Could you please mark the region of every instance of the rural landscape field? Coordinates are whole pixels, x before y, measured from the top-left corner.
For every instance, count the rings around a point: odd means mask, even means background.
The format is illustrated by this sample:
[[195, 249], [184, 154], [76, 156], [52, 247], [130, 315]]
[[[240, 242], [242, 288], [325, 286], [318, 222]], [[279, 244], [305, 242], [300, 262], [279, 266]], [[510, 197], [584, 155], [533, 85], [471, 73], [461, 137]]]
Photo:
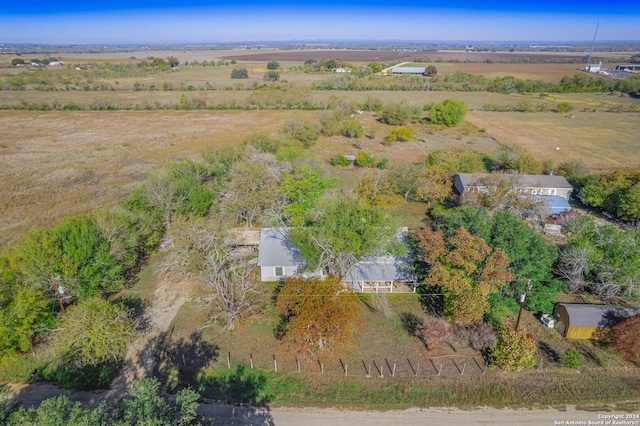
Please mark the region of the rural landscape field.
[[[94, 408], [100, 400], [119, 401], [143, 377], [156, 377], [164, 392], [188, 399], [184, 389], [194, 390], [202, 413], [225, 424], [224, 409], [239, 403], [237, 424], [274, 424], [277, 409], [310, 407], [381, 411], [436, 407], [583, 410], [580, 419], [594, 419], [583, 413], [640, 413], [640, 319], [628, 323], [636, 339], [621, 350], [604, 339], [569, 340], [539, 321], [557, 302], [640, 306], [640, 76], [633, 74], [623, 81], [584, 71], [584, 52], [319, 49], [130, 49], [87, 49], [0, 54], [0, 283], [7, 291], [0, 293], [0, 378], [4, 408], [0, 420], [36, 418], [35, 408], [45, 398], [61, 394]], [[301, 340], [288, 339], [298, 312], [282, 310], [292, 281], [260, 282], [257, 247], [229, 248], [229, 233], [270, 227], [341, 228], [341, 223], [322, 222], [333, 214], [340, 219], [362, 214], [362, 227], [381, 241], [388, 237], [366, 228], [365, 215], [375, 228], [408, 227], [416, 262], [417, 292], [351, 294], [349, 322], [334, 347], [331, 340], [296, 349]], [[455, 192], [452, 179], [456, 173], [563, 175], [574, 187], [570, 214], [550, 219], [529, 217], [532, 209], [518, 210], [519, 200], [475, 204]], [[454, 231], [467, 227], [468, 240], [481, 245], [470, 252], [505, 253], [504, 263], [488, 256], [481, 268], [495, 261], [491, 280], [505, 280], [486, 295], [479, 321], [457, 317], [446, 288], [428, 280], [440, 260], [420, 238], [455, 252]], [[103, 300], [127, 317], [129, 332], [107, 338], [81, 360], [56, 343], [84, 304], [101, 313]], [[518, 319], [523, 341], [536, 342], [526, 360], [499, 363], [495, 345], [477, 347], [468, 336], [489, 325], [502, 340]], [[341, 299], [332, 286], [307, 297], [318, 317], [336, 315], [323, 299]], [[605, 69], [638, 57], [636, 51], [595, 52]], [[452, 100], [465, 109], [454, 124], [437, 122], [435, 111]], [[431, 344], [427, 330], [445, 325], [459, 333]], [[433, 68], [433, 75], [393, 75], [396, 66]], [[585, 249], [591, 256], [580, 270], [567, 258]], [[473, 234], [477, 222], [507, 235]], [[196, 413], [185, 405], [177, 408], [186, 424]], [[545, 224], [563, 225], [562, 234], [543, 234]], [[533, 281], [527, 306], [516, 298]], [[354, 262], [374, 252], [365, 250], [348, 256]], [[336, 254], [334, 270], [342, 272], [342, 258]], [[117, 418], [127, 425], [126, 413]]]

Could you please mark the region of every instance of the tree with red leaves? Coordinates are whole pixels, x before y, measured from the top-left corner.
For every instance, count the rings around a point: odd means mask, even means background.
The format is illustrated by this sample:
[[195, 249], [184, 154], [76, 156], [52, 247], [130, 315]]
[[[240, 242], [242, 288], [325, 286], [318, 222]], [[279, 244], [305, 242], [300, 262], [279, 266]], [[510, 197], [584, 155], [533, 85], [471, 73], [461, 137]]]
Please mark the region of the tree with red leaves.
[[640, 360], [640, 314], [632, 316], [611, 327], [608, 338], [608, 346], [618, 351], [629, 361], [636, 362]]

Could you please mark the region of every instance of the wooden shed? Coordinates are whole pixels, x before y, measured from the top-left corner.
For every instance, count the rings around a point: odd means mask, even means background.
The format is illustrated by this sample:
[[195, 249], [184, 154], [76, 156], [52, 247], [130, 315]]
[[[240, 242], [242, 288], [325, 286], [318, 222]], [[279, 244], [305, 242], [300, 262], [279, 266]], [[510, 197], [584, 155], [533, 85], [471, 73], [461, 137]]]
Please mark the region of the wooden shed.
[[567, 338], [574, 339], [587, 339], [592, 338], [596, 330], [609, 328], [628, 317], [640, 313], [640, 308], [617, 305], [591, 304], [565, 303], [558, 303], [554, 309], [553, 316], [556, 321], [555, 328]]

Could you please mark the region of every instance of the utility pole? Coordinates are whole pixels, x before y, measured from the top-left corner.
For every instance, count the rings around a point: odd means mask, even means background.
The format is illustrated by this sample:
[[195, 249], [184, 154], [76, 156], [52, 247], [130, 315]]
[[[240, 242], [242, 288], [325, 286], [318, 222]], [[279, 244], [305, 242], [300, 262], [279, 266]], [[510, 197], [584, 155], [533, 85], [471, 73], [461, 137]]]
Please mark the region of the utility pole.
[[527, 283], [527, 285], [523, 293], [520, 293], [519, 297], [520, 305], [519, 311], [516, 324], [515, 327], [515, 331], [517, 331], [518, 330], [522, 312], [524, 307], [524, 304], [528, 290], [531, 288], [531, 280], [529, 279]]
[[63, 287], [59, 285], [59, 281], [61, 277], [58, 275], [58, 276], [53, 278], [53, 283], [54, 291], [57, 297], [61, 311], [64, 315], [65, 311], [64, 306], [62, 302], [62, 294], [64, 294], [64, 287]]

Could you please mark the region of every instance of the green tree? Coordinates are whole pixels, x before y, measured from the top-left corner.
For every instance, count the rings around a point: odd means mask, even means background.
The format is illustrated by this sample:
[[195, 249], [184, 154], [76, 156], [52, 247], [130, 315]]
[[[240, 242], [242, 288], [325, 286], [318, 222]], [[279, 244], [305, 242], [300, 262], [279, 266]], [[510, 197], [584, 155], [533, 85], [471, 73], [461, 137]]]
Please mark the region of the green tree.
[[309, 213], [316, 208], [316, 204], [324, 194], [327, 189], [337, 185], [335, 178], [326, 178], [322, 176], [322, 172], [309, 166], [300, 166], [291, 171], [283, 174], [280, 190], [286, 197], [289, 203], [282, 209], [289, 218], [289, 223], [293, 226], [299, 226], [304, 224]]
[[58, 324], [59, 329], [52, 343], [52, 348], [62, 366], [74, 368], [80, 368], [113, 362], [120, 363], [123, 359], [128, 345], [135, 335], [136, 323], [132, 318], [131, 314], [125, 307], [97, 298], [93, 298], [68, 308]]
[[90, 216], [74, 216], [65, 220], [53, 229], [53, 234], [59, 242], [66, 258], [73, 263], [75, 271], [72, 277], [62, 277], [75, 280], [65, 284], [76, 291], [77, 297], [81, 300], [92, 297], [103, 290], [117, 290], [124, 284], [123, 267], [111, 254], [111, 247], [95, 225]]
[[248, 72], [246, 68], [234, 68], [231, 73], [231, 78], [234, 79], [245, 79], [249, 77]]
[[368, 63], [367, 66], [371, 71], [373, 73], [377, 73], [381, 71], [382, 71], [383, 67], [381, 63], [378, 61], [372, 61]]
[[301, 277], [291, 277], [286, 280], [284, 285], [278, 294], [276, 309], [277, 313], [284, 319], [284, 330], [281, 341], [288, 354], [299, 354], [305, 358], [320, 359], [325, 359], [330, 355], [334, 356], [344, 354], [348, 348], [352, 346], [358, 333], [363, 330], [363, 321], [357, 296], [354, 292], [345, 290], [339, 278], [335, 277], [306, 279]]
[[436, 124], [442, 124], [450, 127], [455, 126], [461, 122], [462, 122], [468, 111], [467, 107], [462, 101], [451, 99], [447, 99], [432, 106], [429, 111], [429, 117], [432, 122]]
[[552, 272], [558, 256], [558, 251], [555, 245], [546, 243], [538, 231], [527, 226], [526, 222], [509, 211], [500, 211], [492, 217], [488, 212], [471, 207], [460, 207], [440, 212], [435, 219], [436, 223], [436, 229], [443, 231], [446, 236], [452, 235], [458, 228], [463, 227], [473, 234], [483, 239], [493, 248], [503, 250], [507, 255], [510, 270], [513, 274], [515, 279], [511, 286], [513, 291], [517, 294], [523, 290], [527, 282], [531, 280], [532, 288], [525, 301], [526, 307], [534, 311], [550, 313], [553, 309], [557, 294], [563, 292], [566, 288], [561, 282], [555, 279]]
[[276, 69], [280, 68], [280, 63], [274, 60], [273, 60], [267, 63], [267, 69], [270, 70], [278, 70]]
[[390, 219], [388, 214], [380, 208], [367, 208], [357, 201], [340, 197], [327, 200], [325, 209], [320, 210], [319, 214], [310, 227], [299, 227], [291, 229], [289, 236], [293, 244], [297, 247], [309, 270], [325, 269], [331, 275], [344, 276], [352, 265], [367, 256], [385, 251], [392, 242], [395, 235], [395, 227], [390, 225]]
[[414, 163], [404, 163], [397, 168], [393, 170], [393, 176], [395, 177], [397, 184], [399, 193], [407, 200], [417, 200], [417, 191], [419, 186], [418, 179], [423, 168], [422, 164]]
[[[39, 332], [47, 331], [53, 328], [53, 320], [51, 313], [49, 300], [50, 296], [44, 294], [41, 289], [30, 287], [23, 287], [14, 290], [9, 300], [0, 305], [0, 359], [5, 356], [17, 352], [26, 352], [32, 349], [33, 337]], [[3, 286], [3, 292], [8, 292], [8, 288]]]

